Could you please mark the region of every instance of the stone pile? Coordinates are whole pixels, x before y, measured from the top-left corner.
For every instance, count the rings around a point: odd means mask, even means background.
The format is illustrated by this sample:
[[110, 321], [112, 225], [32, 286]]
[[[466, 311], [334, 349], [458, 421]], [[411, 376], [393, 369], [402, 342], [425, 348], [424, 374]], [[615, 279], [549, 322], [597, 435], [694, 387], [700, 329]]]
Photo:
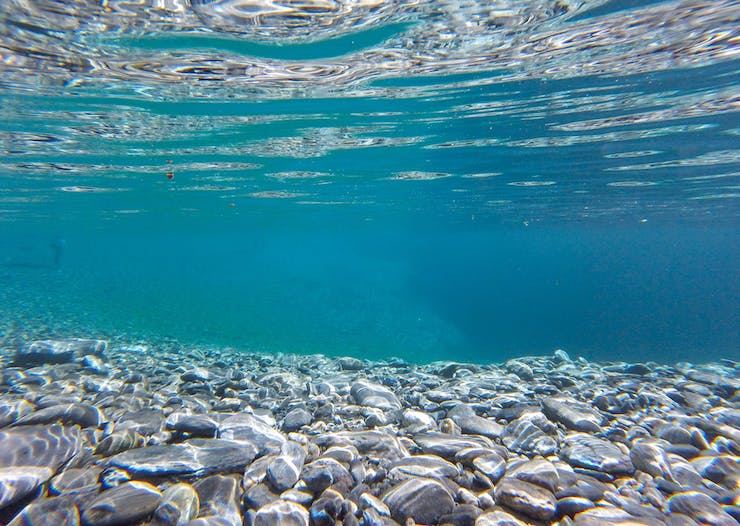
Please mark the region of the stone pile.
[[734, 526], [740, 518], [740, 364], [726, 360], [714, 364], [591, 363], [559, 351], [549, 357], [523, 357], [501, 364], [481, 365], [449, 362], [415, 365], [396, 359], [372, 362], [351, 358], [250, 354], [218, 349], [184, 349], [172, 344], [133, 347], [92, 340], [50, 340], [2, 350], [0, 361], [0, 523], [13, 526], [58, 524], [94, 526], [125, 525], [254, 526], [384, 526], [423, 524], [466, 526], [558, 525], [563, 526]]

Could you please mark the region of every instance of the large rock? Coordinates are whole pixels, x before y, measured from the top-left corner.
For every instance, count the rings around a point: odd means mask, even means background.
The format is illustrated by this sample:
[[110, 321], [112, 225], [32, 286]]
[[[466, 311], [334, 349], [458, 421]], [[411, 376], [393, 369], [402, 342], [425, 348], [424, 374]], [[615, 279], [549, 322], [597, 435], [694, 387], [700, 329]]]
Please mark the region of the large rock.
[[61, 497], [46, 499], [37, 499], [23, 509], [7, 526], [80, 526], [80, 515], [73, 497]]
[[454, 507], [454, 501], [448, 490], [438, 481], [426, 478], [411, 478], [399, 484], [386, 493], [382, 500], [390, 509], [393, 519], [402, 524], [410, 518], [421, 524], [435, 524], [440, 516], [451, 512]]
[[41, 340], [32, 342], [18, 349], [14, 358], [14, 364], [20, 366], [33, 366], [48, 363], [71, 363], [88, 355], [94, 355], [103, 356], [107, 347], [107, 342], [102, 340], [86, 339], [63, 339], [61, 340]]
[[257, 456], [257, 448], [248, 442], [218, 439], [191, 439], [179, 444], [165, 445], [158, 445], [126, 451], [110, 458], [110, 464], [124, 469], [133, 476], [155, 477], [160, 476], [200, 476], [216, 473], [226, 473], [243, 468]]
[[737, 521], [723, 509], [721, 505], [705, 494], [695, 491], [688, 491], [671, 496], [666, 503], [667, 510], [672, 513], [681, 513], [689, 516], [693, 518], [703, 525], [714, 526], [733, 526], [737, 525]]

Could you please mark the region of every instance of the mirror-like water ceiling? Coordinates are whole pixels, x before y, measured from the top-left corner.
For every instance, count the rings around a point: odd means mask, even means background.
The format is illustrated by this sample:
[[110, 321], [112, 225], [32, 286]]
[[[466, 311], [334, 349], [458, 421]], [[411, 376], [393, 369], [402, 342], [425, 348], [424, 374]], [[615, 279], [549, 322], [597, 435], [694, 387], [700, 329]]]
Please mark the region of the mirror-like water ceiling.
[[7, 1], [1, 9], [0, 221], [3, 245], [3, 310], [12, 332], [63, 334], [76, 331], [174, 339], [259, 350], [443, 359], [453, 353], [479, 360], [564, 347], [597, 356], [662, 357], [710, 351], [724, 354], [737, 352], [737, 207], [738, 142], [737, 5], [733, 2], [608, 2], [157, 1]]

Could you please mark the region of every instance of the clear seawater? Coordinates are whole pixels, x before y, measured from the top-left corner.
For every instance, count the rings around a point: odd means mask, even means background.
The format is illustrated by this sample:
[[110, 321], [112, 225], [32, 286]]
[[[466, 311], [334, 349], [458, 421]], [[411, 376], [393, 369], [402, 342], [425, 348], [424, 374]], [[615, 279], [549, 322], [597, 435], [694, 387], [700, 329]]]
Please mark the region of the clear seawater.
[[228, 346], [238, 351], [317, 353], [375, 358], [397, 356], [412, 361], [450, 360], [488, 362], [525, 354], [546, 354], [557, 348], [592, 359], [671, 362], [739, 358], [740, 98], [738, 4], [731, 1], [411, 1], [307, 0], [303, 2], [244, 0], [37, 1], [9, 0], [0, 3], [0, 341], [9, 344], [40, 337], [106, 337], [134, 343], [174, 339], [186, 345]]

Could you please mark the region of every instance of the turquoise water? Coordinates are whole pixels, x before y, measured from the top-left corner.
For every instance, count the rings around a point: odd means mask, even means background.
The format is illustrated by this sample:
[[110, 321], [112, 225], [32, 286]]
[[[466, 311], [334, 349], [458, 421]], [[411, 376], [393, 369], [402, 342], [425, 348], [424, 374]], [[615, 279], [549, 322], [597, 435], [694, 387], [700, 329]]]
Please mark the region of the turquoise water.
[[570, 354], [602, 359], [695, 361], [738, 356], [738, 185], [738, 67], [735, 23], [738, 8], [731, 3], [654, 2], [510, 3], [407, 2], [367, 4], [340, 2], [270, 11], [275, 4], [219, 1], [63, 4], [14, 0], [2, 6], [0, 105], [0, 313], [4, 341], [46, 336], [100, 336], [133, 342], [175, 339], [188, 345], [229, 346], [239, 350], [403, 357], [416, 362], [443, 359], [486, 361], [565, 348]]

